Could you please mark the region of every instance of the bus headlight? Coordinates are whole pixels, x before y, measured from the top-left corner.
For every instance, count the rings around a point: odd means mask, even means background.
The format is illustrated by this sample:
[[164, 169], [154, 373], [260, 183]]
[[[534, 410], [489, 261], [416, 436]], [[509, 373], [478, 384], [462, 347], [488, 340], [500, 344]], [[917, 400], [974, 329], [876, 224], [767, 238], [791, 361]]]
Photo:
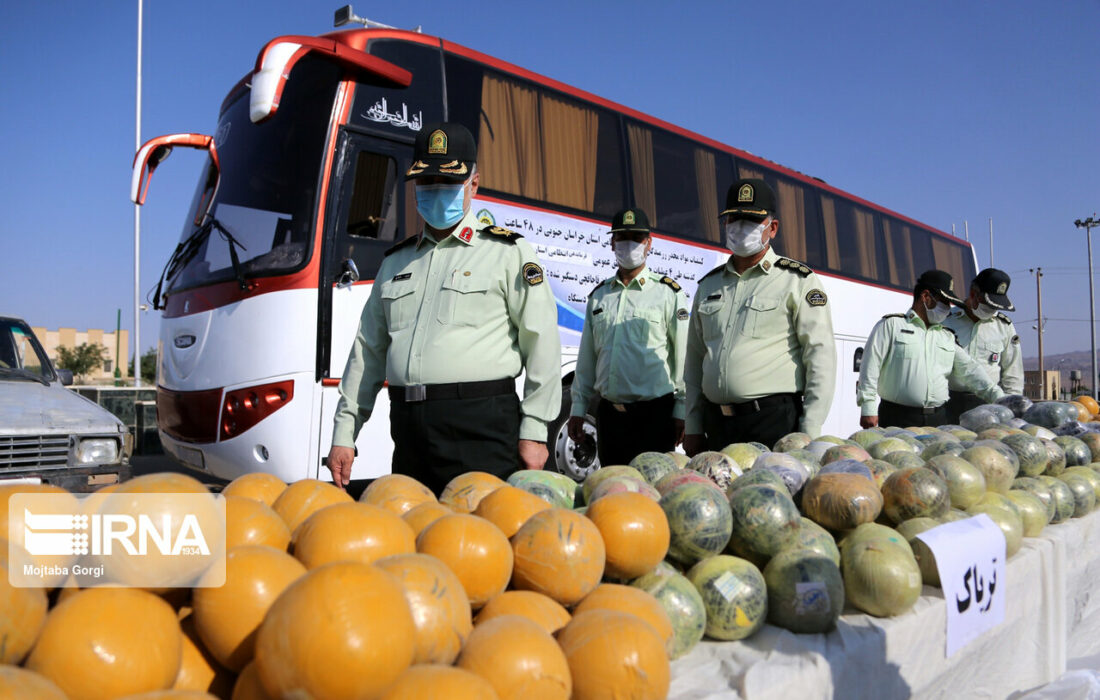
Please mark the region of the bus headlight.
[[76, 450], [76, 460], [78, 464], [108, 464], [117, 462], [119, 458], [119, 446], [117, 440], [110, 438], [89, 438], [79, 440]]

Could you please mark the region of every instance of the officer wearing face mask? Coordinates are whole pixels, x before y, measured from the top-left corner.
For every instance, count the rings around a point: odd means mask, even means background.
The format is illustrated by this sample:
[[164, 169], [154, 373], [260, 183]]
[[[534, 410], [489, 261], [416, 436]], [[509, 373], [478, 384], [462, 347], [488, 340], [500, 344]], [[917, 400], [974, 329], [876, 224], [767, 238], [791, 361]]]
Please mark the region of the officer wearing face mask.
[[[453, 477], [470, 470], [487, 471], [503, 477], [520, 468], [541, 469], [547, 458], [547, 425], [560, 410], [560, 343], [555, 302], [533, 249], [518, 233], [479, 223], [470, 205], [480, 183], [476, 168], [476, 145], [470, 132], [460, 124], [444, 123], [424, 127], [416, 138], [413, 162], [405, 177], [415, 182], [417, 209], [427, 224], [422, 232], [387, 250], [360, 320], [359, 329], [342, 378], [328, 465], [338, 486], [349, 483], [355, 438], [372, 411], [377, 392], [388, 382], [391, 433], [394, 444], [392, 472], [413, 476], [438, 494]], [[525, 372], [522, 402], [516, 394], [515, 377]]]
[[685, 376], [687, 407], [685, 449], [690, 456], [706, 449], [716, 450], [735, 442], [758, 441], [770, 446], [787, 433], [801, 431], [819, 437], [834, 393], [836, 366], [835, 343], [827, 300], [821, 281], [805, 264], [778, 255], [770, 245], [779, 229], [774, 192], [764, 180], [744, 178], [731, 185], [722, 215], [731, 259], [701, 278], [694, 300], [689, 329]]
[[[953, 310], [942, 324], [954, 332], [960, 345], [986, 370], [991, 380], [998, 384], [1006, 394], [1023, 394], [1023, 361], [1018, 334], [1012, 322], [1003, 312], [1016, 310], [1006, 294], [1011, 281], [1008, 274], [994, 267], [980, 271], [971, 284], [969, 294], [963, 305]], [[949, 382], [949, 400], [947, 404], [948, 423], [957, 423], [962, 413], [984, 403], [979, 397], [969, 392], [955, 379]]]
[[648, 219], [642, 210], [635, 208], [621, 211], [613, 217], [611, 233], [612, 247], [618, 267], [617, 275], [598, 284], [589, 297], [572, 388], [572, 409], [568, 428], [571, 439], [579, 443], [583, 438], [584, 417], [592, 399], [598, 396], [597, 419], [597, 445], [601, 466], [628, 464], [637, 454], [647, 451], [669, 451], [682, 441], [684, 429], [684, 394], [683, 371], [689, 313], [686, 295], [675, 281], [644, 266], [652, 244]]
[[861, 408], [860, 425], [864, 428], [879, 427], [939, 426], [947, 423], [948, 379], [981, 397], [983, 402], [993, 402], [1005, 394], [956, 341], [955, 334], [942, 325], [950, 312], [951, 304], [963, 304], [954, 294], [952, 277], [942, 270], [929, 270], [920, 275], [914, 290], [912, 307], [906, 314], [888, 314], [873, 327], [864, 350], [856, 399]]

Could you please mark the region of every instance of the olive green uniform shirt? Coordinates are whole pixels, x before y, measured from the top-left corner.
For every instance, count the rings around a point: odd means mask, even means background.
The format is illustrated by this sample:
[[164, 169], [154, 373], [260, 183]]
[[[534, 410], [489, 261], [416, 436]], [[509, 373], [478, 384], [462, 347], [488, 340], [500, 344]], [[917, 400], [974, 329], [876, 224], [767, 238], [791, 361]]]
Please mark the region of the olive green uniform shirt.
[[[958, 342], [976, 362], [980, 364], [993, 382], [998, 384], [1006, 394], [1023, 394], [1023, 359], [1018, 334], [1011, 320], [1004, 314], [999, 312], [989, 319], [975, 322], [960, 308], [955, 308], [942, 325], [954, 331]], [[953, 391], [967, 391], [957, 380], [951, 379], [948, 387]]]
[[938, 324], [927, 326], [912, 309], [905, 314], [891, 314], [880, 320], [872, 329], [863, 354], [857, 397], [862, 416], [878, 416], [880, 398], [903, 406], [935, 408], [948, 400], [948, 378], [987, 401], [993, 401], [1004, 395], [979, 364], [973, 360], [957, 343], [954, 333]]
[[691, 315], [684, 375], [687, 395], [686, 434], [703, 434], [704, 399], [716, 404], [739, 403], [779, 393], [801, 393], [804, 397], [804, 413], [801, 419], [801, 430], [815, 437], [819, 436], [834, 394], [836, 370], [836, 351], [830, 312], [820, 279], [804, 264], [778, 256], [771, 247], [757, 264], [738, 275], [733, 266], [733, 258], [704, 277], [698, 286]]
[[591, 399], [597, 394], [614, 403], [630, 403], [653, 399], [672, 393], [675, 397], [673, 418], [683, 419], [685, 414], [683, 372], [689, 312], [686, 295], [675, 281], [645, 268], [626, 286], [617, 275], [597, 286], [589, 297], [572, 388], [572, 416], [584, 416]]
[[484, 227], [470, 210], [447, 238], [437, 242], [426, 233], [395, 246], [384, 258], [360, 320], [359, 328], [340, 385], [340, 397], [334, 420], [333, 445], [351, 447], [364, 422], [369, 418], [376, 396], [386, 380], [392, 386], [426, 385], [514, 378], [526, 371], [521, 406], [520, 439], [545, 441], [548, 423], [559, 415], [561, 403], [561, 351], [555, 300], [532, 247], [517, 234], [495, 227]]

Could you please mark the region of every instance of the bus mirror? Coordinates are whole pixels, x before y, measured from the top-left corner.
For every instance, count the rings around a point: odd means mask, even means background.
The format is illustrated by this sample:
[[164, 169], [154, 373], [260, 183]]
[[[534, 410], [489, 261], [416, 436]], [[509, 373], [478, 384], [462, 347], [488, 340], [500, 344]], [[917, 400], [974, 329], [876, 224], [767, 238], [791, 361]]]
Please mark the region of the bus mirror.
[[396, 65], [331, 38], [293, 35], [287, 35], [270, 40], [259, 53], [251, 80], [250, 101], [250, 118], [253, 123], [261, 123], [276, 113], [287, 78], [296, 62], [309, 52], [323, 56], [345, 67], [366, 73], [394, 87], [408, 87], [412, 79], [410, 72]]
[[170, 154], [174, 146], [180, 146], [208, 150], [216, 168], [220, 167], [215, 146], [212, 136], [200, 134], [174, 134], [154, 138], [144, 144], [134, 157], [131, 185], [131, 200], [140, 206], [144, 203], [152, 173]]

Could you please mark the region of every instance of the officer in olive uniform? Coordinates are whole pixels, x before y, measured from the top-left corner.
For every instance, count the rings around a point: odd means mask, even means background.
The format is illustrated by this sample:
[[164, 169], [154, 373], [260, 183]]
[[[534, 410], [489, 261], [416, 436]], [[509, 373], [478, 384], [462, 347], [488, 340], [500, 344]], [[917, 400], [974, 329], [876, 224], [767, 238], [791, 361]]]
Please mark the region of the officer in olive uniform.
[[[986, 370], [991, 380], [998, 384], [1005, 394], [1023, 394], [1023, 361], [1018, 334], [1012, 322], [1003, 312], [1016, 310], [1007, 295], [1011, 280], [1008, 274], [995, 268], [988, 268], [978, 273], [971, 284], [969, 294], [964, 304], [950, 313], [943, 325], [954, 332], [960, 345]], [[953, 379], [949, 381], [949, 400], [947, 404], [947, 419], [949, 423], [957, 423], [962, 413], [984, 403], [978, 396], [965, 390], [961, 383]]]
[[1004, 393], [956, 341], [955, 333], [941, 325], [947, 317], [952, 303], [963, 304], [954, 294], [952, 276], [940, 270], [928, 270], [918, 278], [914, 291], [912, 307], [906, 314], [888, 314], [873, 327], [863, 355], [856, 401], [861, 407], [861, 427], [878, 427], [939, 426], [947, 423], [948, 379], [955, 381], [987, 402], [1000, 398]]
[[[483, 470], [504, 477], [518, 468], [541, 469], [547, 458], [547, 425], [560, 411], [560, 343], [555, 302], [533, 249], [518, 233], [479, 223], [470, 206], [480, 181], [476, 169], [476, 145], [470, 131], [458, 124], [445, 123], [423, 127], [416, 140], [413, 162], [405, 176], [416, 184], [417, 209], [427, 224], [421, 234], [406, 239], [387, 251], [361, 316], [358, 332], [343, 375], [328, 464], [338, 485], [348, 484], [357, 434], [371, 413], [377, 392], [388, 382], [394, 472], [412, 476], [439, 493], [452, 477], [469, 470]], [[516, 394], [515, 378], [525, 371], [522, 402]]]
[[636, 207], [616, 213], [611, 224], [612, 248], [619, 268], [616, 275], [598, 284], [589, 297], [572, 388], [572, 407], [569, 425], [570, 438], [578, 442], [583, 439], [584, 416], [592, 399], [598, 395], [597, 420], [597, 451], [602, 465], [625, 464], [644, 451], [671, 451], [683, 438], [685, 409], [683, 371], [689, 313], [686, 295], [675, 281], [646, 268], [645, 261], [652, 244], [647, 214]]
[[799, 430], [819, 437], [834, 393], [836, 366], [835, 343], [827, 300], [821, 281], [804, 263], [779, 256], [770, 245], [778, 230], [775, 195], [767, 183], [759, 179], [741, 179], [728, 190], [726, 208], [722, 213], [730, 259], [701, 279], [694, 300], [689, 328], [685, 375], [687, 406], [685, 449], [690, 456], [704, 449], [719, 449], [733, 442], [758, 441], [770, 446], [786, 434]]

